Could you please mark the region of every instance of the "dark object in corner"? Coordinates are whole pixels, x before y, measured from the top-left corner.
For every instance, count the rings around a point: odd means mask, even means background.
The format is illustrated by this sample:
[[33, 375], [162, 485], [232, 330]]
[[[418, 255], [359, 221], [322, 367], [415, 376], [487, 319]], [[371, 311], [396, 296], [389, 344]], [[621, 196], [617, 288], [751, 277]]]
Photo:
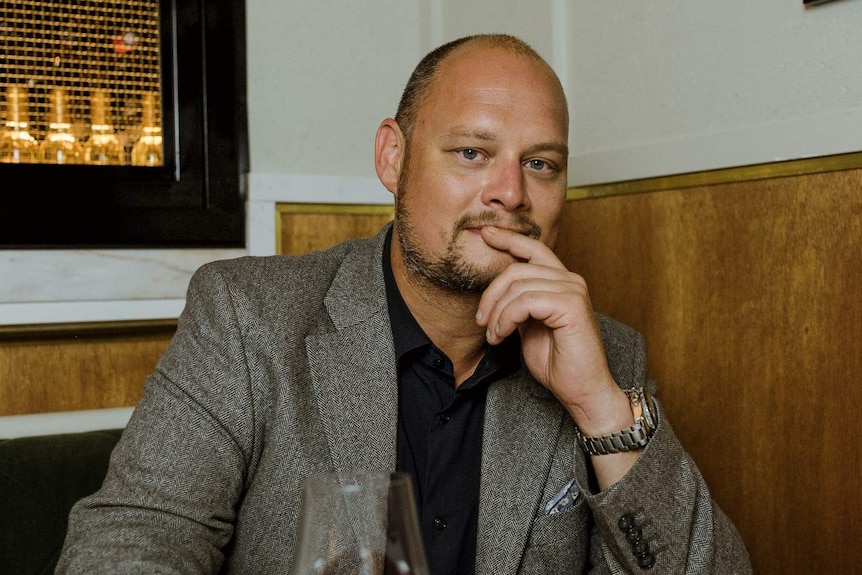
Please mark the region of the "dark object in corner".
[[106, 430], [0, 440], [0, 573], [22, 575], [47, 575], [53, 573], [65, 538], [69, 511], [75, 502], [99, 489], [105, 476], [110, 455], [123, 430]]
[[835, 0], [803, 0], [803, 5], [806, 7], [811, 7], [830, 2], [837, 1]]

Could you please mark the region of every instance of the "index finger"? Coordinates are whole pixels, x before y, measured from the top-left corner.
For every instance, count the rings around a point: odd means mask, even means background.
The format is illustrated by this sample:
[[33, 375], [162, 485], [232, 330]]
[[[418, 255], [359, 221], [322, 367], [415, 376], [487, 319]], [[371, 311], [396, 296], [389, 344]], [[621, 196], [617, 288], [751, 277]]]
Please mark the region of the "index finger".
[[484, 226], [481, 230], [482, 239], [492, 248], [509, 253], [516, 258], [530, 263], [564, 269], [566, 268], [550, 248], [540, 241], [513, 231], [493, 226]]

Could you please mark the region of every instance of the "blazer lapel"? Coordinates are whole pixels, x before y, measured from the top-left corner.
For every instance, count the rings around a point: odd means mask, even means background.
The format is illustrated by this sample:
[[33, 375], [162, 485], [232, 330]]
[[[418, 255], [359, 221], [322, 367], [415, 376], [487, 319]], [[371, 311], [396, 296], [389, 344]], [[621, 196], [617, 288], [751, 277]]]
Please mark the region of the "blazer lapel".
[[516, 573], [526, 546], [529, 531], [540, 504], [565, 414], [564, 410], [551, 393], [531, 378], [525, 368], [507, 380], [493, 383], [489, 391], [483, 435], [483, 449], [477, 543], [476, 575], [512, 575]]
[[383, 282], [381, 254], [386, 229], [373, 240], [359, 243], [345, 258], [325, 298], [331, 328], [320, 334], [309, 335], [306, 339], [306, 347], [315, 397], [322, 419], [335, 471], [342, 473], [361, 470], [374, 471], [394, 471], [396, 464], [397, 389], [395, 360]]

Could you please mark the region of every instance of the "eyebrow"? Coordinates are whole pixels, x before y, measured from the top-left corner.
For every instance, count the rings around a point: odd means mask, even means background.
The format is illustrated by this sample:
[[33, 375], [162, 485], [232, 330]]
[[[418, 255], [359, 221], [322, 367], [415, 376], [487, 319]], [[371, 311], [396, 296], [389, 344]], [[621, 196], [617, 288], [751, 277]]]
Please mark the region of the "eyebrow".
[[548, 151], [555, 152], [567, 158], [569, 153], [568, 145], [556, 142], [547, 142], [545, 143], [540, 143], [530, 146], [525, 152], [526, 155], [530, 155], [534, 153]]

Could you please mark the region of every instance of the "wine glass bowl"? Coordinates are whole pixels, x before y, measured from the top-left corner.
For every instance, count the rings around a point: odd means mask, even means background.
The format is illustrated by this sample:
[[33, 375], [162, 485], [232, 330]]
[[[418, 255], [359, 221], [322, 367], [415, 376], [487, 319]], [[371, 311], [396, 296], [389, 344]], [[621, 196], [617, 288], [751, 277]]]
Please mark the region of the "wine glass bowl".
[[430, 575], [419, 530], [411, 477], [403, 473], [383, 473], [359, 471], [311, 476], [304, 484], [297, 546], [292, 575]]

